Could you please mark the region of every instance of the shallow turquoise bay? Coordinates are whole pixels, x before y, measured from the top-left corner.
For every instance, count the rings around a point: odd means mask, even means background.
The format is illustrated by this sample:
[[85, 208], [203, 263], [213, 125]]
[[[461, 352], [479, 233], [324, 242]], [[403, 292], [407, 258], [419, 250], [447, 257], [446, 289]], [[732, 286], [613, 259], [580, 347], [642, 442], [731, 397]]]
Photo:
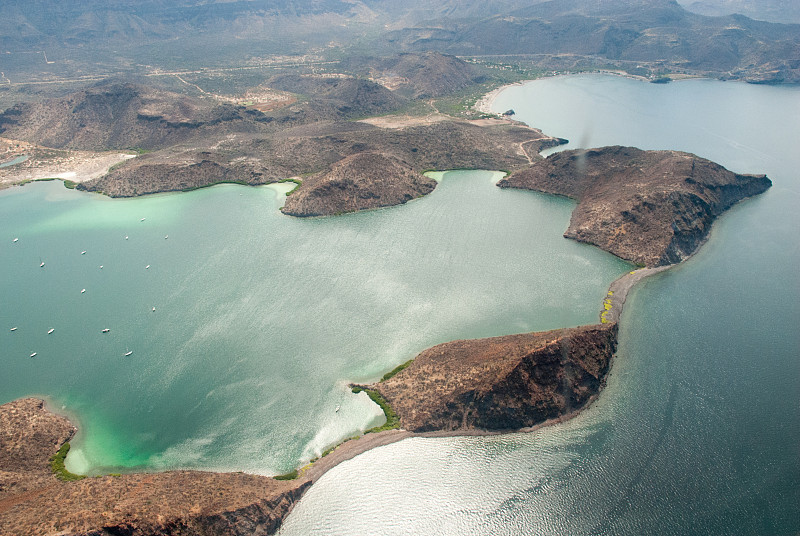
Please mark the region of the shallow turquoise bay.
[[566, 200], [496, 188], [499, 172], [447, 172], [434, 194], [403, 206], [331, 218], [295, 219], [278, 211], [284, 196], [272, 187], [255, 188], [227, 185], [186, 193], [122, 200], [67, 190], [59, 182], [35, 183], [0, 193], [2, 286], [0, 398], [4, 401], [27, 395], [43, 395], [78, 421], [80, 430], [66, 464], [72, 471], [93, 473], [134, 469], [202, 468], [278, 474], [304, 463], [338, 441], [383, 421], [382, 413], [364, 394], [352, 395], [346, 384], [373, 380], [431, 345], [450, 340], [522, 332], [595, 322], [606, 287], [629, 266], [608, 254], [561, 238], [574, 204]]

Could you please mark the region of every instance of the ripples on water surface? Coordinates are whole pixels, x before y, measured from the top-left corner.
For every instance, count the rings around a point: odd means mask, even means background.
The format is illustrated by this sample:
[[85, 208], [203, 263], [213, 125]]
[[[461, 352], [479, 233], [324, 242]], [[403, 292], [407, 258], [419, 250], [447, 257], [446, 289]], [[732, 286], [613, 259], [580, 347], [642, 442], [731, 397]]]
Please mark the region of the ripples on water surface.
[[607, 387], [594, 406], [570, 422], [531, 433], [488, 438], [414, 439], [374, 450], [335, 468], [314, 485], [287, 520], [281, 536], [318, 534], [447, 535], [586, 534], [797, 534], [800, 529], [800, 451], [800, 278], [796, 269], [800, 264], [800, 160], [795, 145], [800, 136], [800, 89], [695, 80], [658, 86], [609, 76], [577, 76], [544, 80], [506, 90], [495, 103], [495, 110], [515, 109], [519, 118], [551, 134], [575, 140], [571, 146], [636, 145], [643, 148], [687, 150], [717, 161], [735, 171], [767, 173], [775, 184], [766, 194], [735, 207], [716, 224], [710, 241], [686, 264], [643, 283], [632, 295], [624, 313], [619, 350]]

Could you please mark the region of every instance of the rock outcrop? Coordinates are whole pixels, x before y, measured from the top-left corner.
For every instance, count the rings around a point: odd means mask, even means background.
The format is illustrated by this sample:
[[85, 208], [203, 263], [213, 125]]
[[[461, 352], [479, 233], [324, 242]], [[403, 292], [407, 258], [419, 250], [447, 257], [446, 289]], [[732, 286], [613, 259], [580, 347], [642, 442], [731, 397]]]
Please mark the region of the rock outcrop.
[[723, 212], [742, 199], [762, 193], [772, 185], [765, 175], [743, 175], [734, 173], [713, 162], [689, 153], [674, 151], [645, 151], [630, 147], [613, 146], [597, 149], [564, 151], [550, 155], [545, 159], [500, 181], [497, 185], [504, 188], [521, 188], [566, 196], [579, 201], [564, 236], [599, 247], [633, 263], [650, 267], [677, 263], [691, 255], [705, 239], [714, 220]]
[[435, 188], [437, 182], [414, 171], [411, 167], [395, 158], [376, 153], [360, 153], [344, 159], [333, 166], [329, 171], [308, 180], [297, 193], [288, 197], [282, 212], [295, 216], [320, 216], [402, 204], [410, 200], [427, 194]]
[[279, 481], [271, 478], [240, 473], [216, 473], [193, 471], [177, 471], [149, 474], [145, 473], [89, 478], [71, 482], [61, 482], [50, 470], [48, 460], [75, 432], [75, 428], [65, 419], [47, 411], [40, 399], [22, 399], [0, 406], [0, 536], [27, 536], [35, 534], [86, 535], [96, 536], [115, 535], [143, 536], [148, 535], [263, 535], [274, 534], [287, 514], [311, 484], [310, 480]]
[[401, 427], [415, 432], [485, 430], [511, 430], [529, 427], [575, 412], [587, 404], [602, 386], [616, 347], [617, 324], [603, 324], [543, 332], [444, 343], [424, 351], [406, 368], [394, 376], [374, 386], [385, 398], [400, 418]]

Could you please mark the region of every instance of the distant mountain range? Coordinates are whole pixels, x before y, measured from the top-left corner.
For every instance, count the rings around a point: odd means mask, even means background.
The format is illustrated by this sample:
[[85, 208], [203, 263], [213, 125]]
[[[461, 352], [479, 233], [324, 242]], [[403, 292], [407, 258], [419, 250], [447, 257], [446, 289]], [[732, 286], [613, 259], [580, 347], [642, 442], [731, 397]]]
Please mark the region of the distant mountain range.
[[678, 0], [684, 7], [693, 12], [705, 15], [716, 16], [739, 14], [758, 20], [781, 23], [800, 23], [800, 3], [796, 0]]
[[[457, 0], [399, 2], [392, 0], [145, 0], [79, 0], [59, 3], [52, 0], [4, 0], [0, 6], [0, 49], [11, 53], [49, 50], [67, 61], [112, 56], [148, 66], [171, 65], [215, 61], [241, 60], [243, 55], [315, 53], [338, 59], [354, 55], [386, 56], [400, 52], [436, 51], [462, 56], [499, 55], [576, 55], [631, 62], [664, 62], [672, 67], [768, 82], [800, 82], [800, 25], [768, 23], [737, 15], [711, 17], [688, 11], [674, 0]], [[692, 9], [719, 12], [741, 6], [753, 14], [756, 0], [702, 0], [692, 3]], [[766, 0], [777, 10], [782, 0]], [[793, 10], [787, 3], [782, 12]]]
[[404, 50], [437, 50], [455, 55], [572, 54], [638, 62], [664, 62], [676, 67], [691, 70], [735, 73], [743, 71], [761, 71], [766, 81], [797, 81], [800, 64], [800, 26], [765, 23], [742, 16], [708, 17], [688, 12], [673, 0], [620, 0], [616, 1], [580, 0], [557, 0], [533, 5], [477, 21], [467, 21], [449, 25], [434, 25], [411, 27], [389, 32], [385, 38], [397, 48]]

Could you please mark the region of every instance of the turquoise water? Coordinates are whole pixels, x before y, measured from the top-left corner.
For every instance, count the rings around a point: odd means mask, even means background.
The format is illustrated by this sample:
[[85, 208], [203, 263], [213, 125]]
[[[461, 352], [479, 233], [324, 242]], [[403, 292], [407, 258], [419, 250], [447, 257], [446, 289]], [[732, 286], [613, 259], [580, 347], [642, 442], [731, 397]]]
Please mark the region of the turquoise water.
[[514, 108], [519, 118], [551, 134], [574, 140], [570, 146], [619, 144], [690, 150], [739, 172], [766, 172], [775, 184], [766, 194], [738, 205], [716, 223], [709, 241], [687, 264], [649, 279], [631, 293], [622, 320], [619, 351], [606, 387], [596, 404], [569, 422], [527, 434], [474, 438], [412, 439], [370, 451], [331, 470], [306, 493], [280, 532], [281, 536], [372, 534], [390, 535], [735, 534], [796, 535], [800, 530], [800, 334], [800, 237], [800, 155], [795, 147], [800, 135], [800, 88], [759, 86], [703, 80], [658, 85], [610, 76], [589, 75], [546, 79], [504, 91], [494, 104], [496, 112]]
[[278, 211], [284, 196], [271, 187], [255, 188], [227, 185], [186, 193], [117, 200], [66, 189], [58, 182], [36, 183], [0, 192], [0, 403], [27, 395], [42, 395], [78, 421], [80, 430], [66, 464], [71, 471], [94, 473], [135, 469], [202, 468], [278, 474], [298, 466], [338, 441], [383, 421], [379, 408], [363, 394], [352, 395], [346, 384], [373, 380], [427, 347], [449, 340], [538, 330], [595, 322], [608, 284], [630, 267], [607, 253], [561, 238], [574, 205], [568, 200], [496, 188], [499, 173], [449, 172], [431, 195], [403, 206], [332, 218], [295, 219]]

